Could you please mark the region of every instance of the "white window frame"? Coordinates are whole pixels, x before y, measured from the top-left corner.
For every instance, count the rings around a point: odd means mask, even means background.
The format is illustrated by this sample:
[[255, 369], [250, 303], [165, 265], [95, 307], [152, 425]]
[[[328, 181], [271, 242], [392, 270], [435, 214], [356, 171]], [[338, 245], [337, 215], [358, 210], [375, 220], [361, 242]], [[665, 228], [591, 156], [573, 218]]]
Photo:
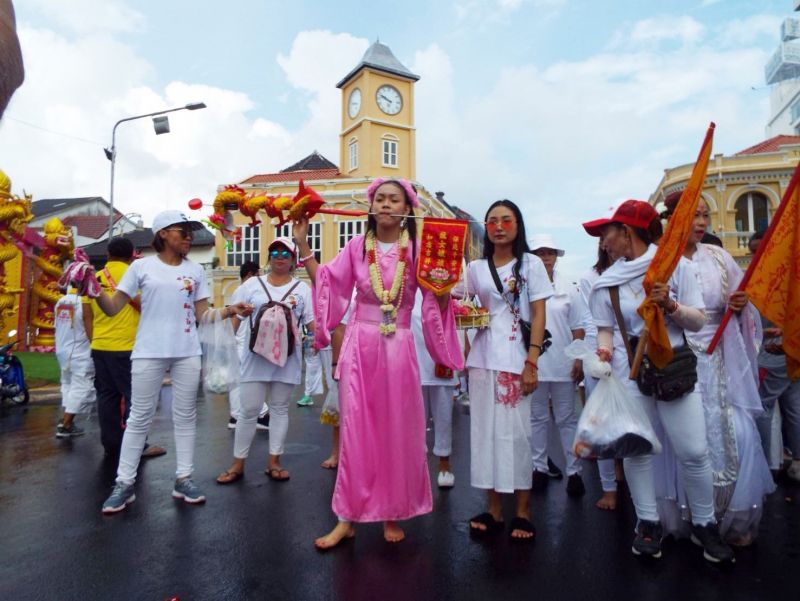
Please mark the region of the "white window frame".
[[358, 168], [358, 142], [357, 138], [351, 138], [348, 145], [349, 153], [349, 169], [350, 171], [354, 170]]
[[734, 224], [737, 231], [749, 233], [753, 233], [757, 231], [755, 222], [754, 211], [754, 193], [764, 200], [767, 216], [767, 224], [769, 224], [771, 220], [771, 208], [769, 200], [764, 193], [756, 192], [747, 192], [747, 193], [739, 197], [736, 201], [734, 205], [735, 212], [738, 213], [739, 203], [745, 201], [747, 208], [747, 224], [743, 224], [744, 229], [739, 230], [736, 223]]
[[241, 228], [241, 238], [231, 242], [232, 248], [226, 250], [226, 265], [230, 267], [239, 267], [246, 261], [251, 260], [261, 265], [260, 248], [261, 233], [260, 226], [243, 225]]
[[398, 159], [399, 143], [398, 139], [393, 136], [385, 136], [382, 140], [382, 165], [385, 167], [398, 168]]
[[351, 220], [338, 221], [338, 252], [341, 252], [349, 241], [354, 237], [363, 234], [366, 230], [366, 219], [355, 219]]
[[[309, 223], [308, 240], [311, 251], [313, 252], [318, 263], [321, 263], [321, 241], [322, 223], [318, 221]], [[293, 239], [291, 223], [285, 223], [278, 229], [277, 237], [285, 237]]]

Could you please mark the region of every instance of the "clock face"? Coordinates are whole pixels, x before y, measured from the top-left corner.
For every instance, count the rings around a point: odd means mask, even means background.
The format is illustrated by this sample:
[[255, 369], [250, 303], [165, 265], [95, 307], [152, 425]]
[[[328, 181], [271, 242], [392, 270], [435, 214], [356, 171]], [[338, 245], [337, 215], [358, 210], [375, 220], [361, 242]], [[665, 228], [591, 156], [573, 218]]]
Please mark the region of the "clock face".
[[361, 92], [359, 88], [354, 88], [350, 94], [348, 105], [348, 114], [351, 119], [355, 117], [359, 113], [361, 106], [361, 101], [362, 97]]
[[402, 97], [399, 91], [394, 87], [390, 85], [383, 85], [376, 91], [376, 101], [380, 109], [385, 113], [389, 115], [396, 115], [402, 110]]

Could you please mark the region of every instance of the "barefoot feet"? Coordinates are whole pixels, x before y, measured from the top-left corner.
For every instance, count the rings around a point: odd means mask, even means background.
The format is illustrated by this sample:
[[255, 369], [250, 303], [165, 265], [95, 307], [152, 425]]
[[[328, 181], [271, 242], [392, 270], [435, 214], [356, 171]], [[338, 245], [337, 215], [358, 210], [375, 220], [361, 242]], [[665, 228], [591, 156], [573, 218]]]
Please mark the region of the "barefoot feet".
[[339, 522], [331, 532], [324, 536], [317, 538], [314, 543], [317, 549], [324, 550], [330, 549], [339, 544], [342, 540], [351, 539], [355, 536], [355, 530], [353, 526], [350, 522]]
[[600, 499], [596, 503], [596, 507], [600, 508], [600, 509], [612, 511], [616, 509], [617, 503], [617, 491], [605, 491]]
[[398, 526], [396, 522], [392, 521], [385, 521], [384, 524], [384, 537], [387, 542], [394, 543], [402, 541], [405, 537], [404, 531]]
[[320, 464], [322, 468], [333, 470], [338, 467], [338, 455], [332, 455]]

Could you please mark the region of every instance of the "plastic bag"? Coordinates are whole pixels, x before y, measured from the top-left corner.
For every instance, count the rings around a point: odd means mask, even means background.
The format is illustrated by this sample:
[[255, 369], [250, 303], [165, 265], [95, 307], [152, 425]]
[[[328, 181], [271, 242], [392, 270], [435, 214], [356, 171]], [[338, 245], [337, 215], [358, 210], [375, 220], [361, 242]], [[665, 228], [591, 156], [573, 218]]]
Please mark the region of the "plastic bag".
[[572, 342], [565, 350], [565, 354], [572, 359], [583, 360], [585, 373], [599, 379], [580, 416], [573, 445], [574, 452], [578, 457], [605, 459], [630, 457], [661, 453], [661, 445], [643, 407], [633, 399], [620, 381], [614, 374], [609, 363], [601, 361], [585, 341], [579, 340]]
[[338, 426], [340, 417], [339, 410], [338, 382], [334, 381], [333, 384], [329, 388], [322, 407], [320, 417], [320, 421], [321, 423], [333, 426]]
[[203, 376], [203, 388], [206, 393], [215, 394], [225, 394], [238, 386], [240, 377], [240, 366], [236, 338], [231, 325], [228, 321], [220, 318], [220, 312], [215, 310], [209, 310], [203, 318], [199, 326], [198, 331], [203, 350], [202, 372]]

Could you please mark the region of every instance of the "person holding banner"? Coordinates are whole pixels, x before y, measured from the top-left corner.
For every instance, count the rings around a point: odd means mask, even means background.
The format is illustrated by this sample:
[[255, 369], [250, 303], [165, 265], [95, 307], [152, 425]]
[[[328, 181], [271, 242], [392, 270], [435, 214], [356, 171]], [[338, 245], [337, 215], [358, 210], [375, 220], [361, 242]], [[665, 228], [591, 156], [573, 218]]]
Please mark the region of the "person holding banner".
[[[744, 274], [729, 253], [717, 246], [700, 243], [710, 223], [709, 210], [704, 200], [700, 197], [684, 255], [695, 266], [707, 318], [705, 325], [697, 332], [687, 332], [686, 338], [698, 357], [698, 380], [703, 402], [707, 439], [713, 474], [715, 512], [722, 536], [734, 545], [748, 545], [756, 538], [763, 509], [764, 496], [774, 491], [775, 487], [761, 444], [755, 420], [763, 411], [758, 393], [758, 344], [761, 338], [760, 315], [748, 301], [746, 292], [736, 290]], [[664, 467], [664, 478], [659, 478], [658, 485], [665, 487], [658, 495], [662, 512], [662, 522], [668, 532], [680, 534], [687, 528], [679, 510], [685, 495], [679, 480], [675, 476], [675, 456], [668, 444], [658, 463]], [[709, 355], [706, 351], [725, 311], [729, 306], [738, 317], [727, 325], [720, 345]], [[670, 218], [682, 194], [676, 191], [665, 199], [666, 217]]]
[[[416, 243], [417, 233], [414, 210], [420, 203], [409, 181], [376, 179], [366, 191], [370, 208], [365, 235], [354, 237], [329, 264], [318, 266], [307, 241], [308, 219], [300, 216], [292, 228], [301, 258], [314, 285], [316, 333], [315, 346], [320, 349], [330, 344], [330, 332], [340, 324], [351, 302], [353, 288], [356, 294], [335, 374], [339, 381], [340, 419], [340, 456], [332, 508], [339, 521], [330, 533], [314, 540], [318, 549], [326, 550], [355, 535], [354, 522], [383, 522], [384, 539], [392, 544], [406, 538], [398, 522], [432, 511], [432, 495], [427, 463], [424, 413], [419, 371], [410, 324], [418, 283], [414, 276], [418, 259], [424, 252]], [[436, 362], [455, 370], [464, 365], [448, 293], [436, 296], [426, 287], [423, 291], [422, 319], [426, 348]], [[439, 230], [435, 236], [448, 240], [447, 231]], [[463, 236], [457, 249], [463, 254]]]
[[[622, 203], [611, 216], [584, 223], [583, 227], [590, 236], [599, 236], [610, 253], [620, 258], [599, 277], [592, 289], [589, 306], [597, 330], [598, 357], [612, 363], [614, 370], [629, 392], [647, 411], [654, 425], [661, 423], [677, 458], [691, 513], [692, 540], [704, 548], [704, 558], [713, 562], [734, 561], [733, 551], [722, 540], [714, 514], [712, 469], [708, 453], [702, 398], [699, 392], [693, 390], [671, 401], [657, 401], [655, 396], [644, 394], [628, 376], [629, 368], [633, 361], [633, 352], [630, 348], [613, 348], [614, 333], [618, 332], [627, 347], [630, 338], [642, 336], [643, 321], [637, 310], [647, 295], [642, 282], [656, 253], [655, 242], [661, 237], [662, 229], [658, 213], [645, 201], [629, 200]], [[669, 343], [675, 348], [683, 344], [686, 331], [699, 331], [705, 323], [704, 305], [692, 263], [681, 257], [668, 282], [654, 282], [648, 298], [664, 316]], [[632, 549], [635, 555], [657, 558], [661, 556], [662, 527], [658, 513], [652, 455], [624, 458], [624, 469], [638, 519]]]
[[[470, 263], [467, 272], [467, 289], [474, 292], [491, 316], [489, 326], [478, 331], [471, 346], [467, 361], [469, 372], [471, 426], [471, 485], [487, 491], [488, 510], [470, 519], [470, 532], [476, 535], [494, 534], [503, 528], [502, 493], [513, 493], [516, 497], [516, 512], [509, 526], [512, 540], [532, 541], [536, 530], [530, 519], [530, 501], [533, 467], [531, 448], [531, 397], [538, 384], [538, 360], [543, 348], [545, 325], [545, 300], [553, 295], [553, 289], [542, 261], [529, 252], [522, 213], [510, 200], [500, 200], [492, 204], [486, 214], [486, 228], [484, 240], [484, 258]], [[530, 325], [530, 338], [527, 344], [523, 337], [523, 321]]]

